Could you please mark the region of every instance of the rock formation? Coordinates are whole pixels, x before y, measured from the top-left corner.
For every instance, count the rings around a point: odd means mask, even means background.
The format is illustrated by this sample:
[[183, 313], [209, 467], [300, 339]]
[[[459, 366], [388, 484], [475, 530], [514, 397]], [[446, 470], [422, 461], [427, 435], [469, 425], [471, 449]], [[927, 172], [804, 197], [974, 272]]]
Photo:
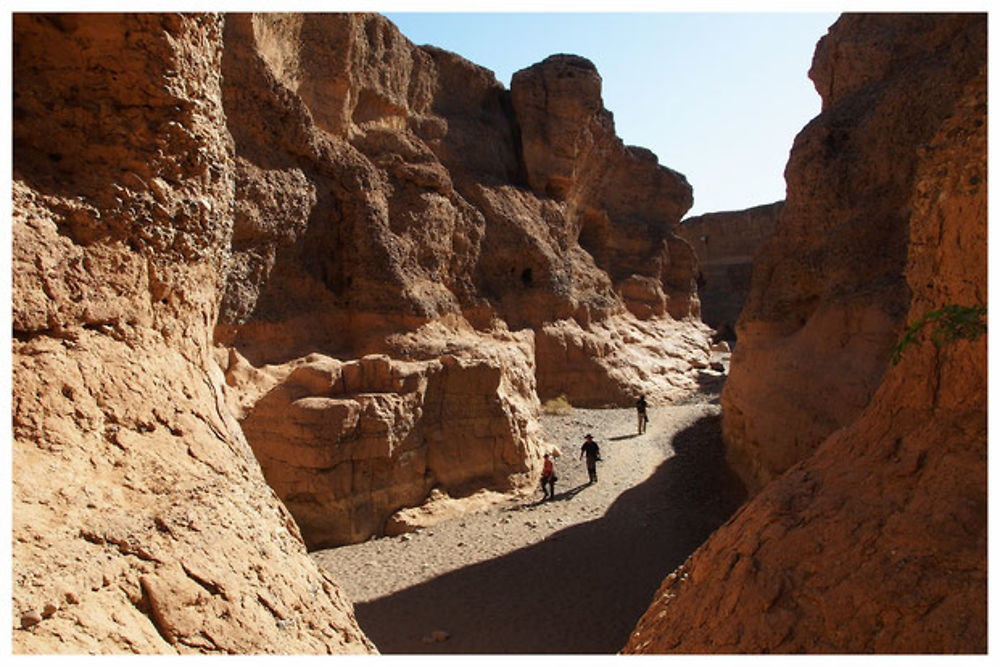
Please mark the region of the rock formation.
[[221, 16], [14, 15], [13, 357], [12, 539], [13, 649], [19, 653], [373, 652], [373, 647], [357, 627], [351, 607], [332, 580], [309, 559], [293, 519], [264, 480], [240, 428], [223, 404], [224, 378], [210, 354], [233, 224], [233, 189], [237, 171], [221, 101]]
[[[600, 98], [600, 78], [590, 62], [558, 55], [518, 73], [508, 93], [491, 73], [440, 49], [414, 47], [380, 16], [358, 15], [228, 16], [225, 37], [223, 103], [235, 142], [236, 192], [232, 263], [215, 340], [230, 350], [220, 357], [229, 379], [230, 399], [269, 481], [297, 518], [309, 546], [326, 548], [380, 534], [387, 518], [401, 508], [421, 505], [432, 489], [456, 496], [482, 486], [499, 489], [518, 486], [538, 464], [541, 448], [534, 416], [542, 399], [563, 395], [576, 405], [625, 404], [642, 389], [657, 400], [671, 400], [693, 388], [696, 369], [707, 362], [705, 331], [697, 322], [693, 253], [672, 231], [691, 201], [684, 177], [658, 165], [651, 153], [622, 145]], [[368, 378], [351, 387], [348, 372]]]
[[[739, 342], [722, 400], [728, 456], [750, 489], [756, 489], [814, 451], [829, 434], [855, 420], [870, 401], [888, 365], [890, 349], [900, 335], [911, 299], [904, 275], [915, 175], [921, 159], [918, 149], [928, 143], [951, 113], [967, 81], [977, 75], [984, 56], [968, 43], [968, 23], [956, 15], [928, 25], [929, 17], [907, 15], [880, 22], [873, 16], [852, 18], [839, 34], [820, 41], [810, 74], [823, 98], [823, 112], [797, 136], [786, 170], [787, 198], [774, 236], [762, 249], [754, 267], [751, 290], [737, 328]], [[898, 53], [885, 45], [897, 44]]]
[[[799, 137], [787, 170], [789, 199], [766, 260], [754, 269], [754, 304], [740, 322], [751, 336], [737, 347], [731, 377], [745, 377], [747, 363], [759, 374], [767, 367], [754, 362], [765, 332], [791, 331], [788, 320], [761, 322], [756, 318], [813, 314], [844, 307], [837, 337], [815, 352], [817, 358], [880, 347], [878, 390], [856, 416], [768, 484], [665, 581], [629, 641], [626, 652], [970, 653], [986, 651], [986, 413], [986, 336], [947, 341], [928, 323], [902, 352], [898, 366], [890, 365], [883, 340], [899, 336], [898, 326], [887, 332], [858, 325], [893, 320], [901, 298], [906, 322], [914, 322], [951, 306], [976, 307], [986, 303], [986, 16], [966, 15], [846, 15], [818, 45], [812, 75], [824, 97], [824, 111]], [[760, 414], [785, 424], [782, 441], [817, 437], [779, 402]], [[885, 253], [878, 266], [863, 267], [871, 298], [883, 299], [862, 307], [860, 286], [848, 291], [848, 271], [863, 271], [846, 250], [875, 261], [874, 250]], [[834, 400], [821, 364], [810, 360], [801, 344], [787, 353], [812, 370], [816, 399]], [[808, 302], [791, 278], [817, 285], [840, 285], [842, 290]], [[777, 249], [793, 240], [820, 273], [807, 272], [800, 252], [776, 262]], [[838, 236], [810, 215], [818, 200], [826, 203]], [[795, 343], [786, 339], [769, 343], [769, 358]], [[894, 267], [902, 268], [905, 286], [890, 280]], [[875, 366], [873, 350], [869, 363], [850, 367], [860, 374]], [[881, 233], [887, 238], [874, 249], [865, 244]], [[769, 382], [793, 379], [787, 369]], [[902, 236], [903, 250], [889, 243]], [[854, 337], [871, 339], [860, 348]]]
[[784, 202], [780, 201], [744, 210], [710, 213], [684, 219], [679, 226], [677, 234], [687, 241], [695, 251], [699, 265], [698, 290], [702, 320], [717, 332], [717, 338], [734, 342], [736, 323], [749, 293], [753, 260], [758, 250], [772, 235]]
[[[662, 402], [685, 394], [708, 359], [707, 330], [697, 319], [693, 251], [672, 231], [692, 198], [683, 177], [658, 165], [650, 152], [622, 145], [600, 100], [600, 78], [586, 60], [558, 57], [527, 69], [508, 93], [489, 72], [440, 49], [413, 46], [385, 19], [372, 15], [18, 15], [14, 16], [13, 353], [13, 600], [16, 652], [367, 652], [373, 650], [334, 583], [310, 562], [304, 546], [365, 539], [400, 508], [421, 505], [433, 490], [455, 496], [483, 486], [508, 489], [539, 466], [538, 398], [564, 394], [576, 404], [622, 404], [639, 390]], [[558, 80], [566, 66], [579, 71], [578, 87]], [[534, 98], [547, 89], [552, 107]]]

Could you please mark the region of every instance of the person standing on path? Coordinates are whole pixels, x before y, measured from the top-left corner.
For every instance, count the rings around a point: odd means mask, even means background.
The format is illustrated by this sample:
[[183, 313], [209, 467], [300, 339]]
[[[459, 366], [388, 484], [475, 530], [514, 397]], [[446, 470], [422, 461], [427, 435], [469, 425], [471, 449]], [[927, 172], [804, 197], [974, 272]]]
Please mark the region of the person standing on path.
[[544, 496], [543, 499], [554, 499], [554, 482], [558, 479], [555, 474], [553, 461], [548, 453], [545, 453], [544, 458], [541, 480], [541, 484]]
[[600, 450], [598, 444], [592, 439], [592, 435], [588, 433], [585, 437], [585, 441], [581, 448], [580, 458], [586, 457], [586, 465], [591, 485], [597, 482], [596, 463], [600, 458]]
[[646, 425], [648, 421], [647, 409], [648, 405], [644, 395], [640, 395], [636, 405], [638, 421], [638, 433], [643, 434], [646, 429]]

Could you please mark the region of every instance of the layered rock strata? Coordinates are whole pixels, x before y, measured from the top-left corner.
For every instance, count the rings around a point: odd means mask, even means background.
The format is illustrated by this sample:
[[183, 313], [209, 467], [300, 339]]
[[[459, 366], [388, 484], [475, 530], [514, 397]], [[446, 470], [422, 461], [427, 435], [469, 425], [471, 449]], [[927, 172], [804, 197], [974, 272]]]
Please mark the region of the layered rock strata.
[[[303, 543], [330, 545], [378, 534], [391, 513], [438, 492], [457, 496], [482, 486], [509, 488], [539, 466], [538, 397], [563, 392], [576, 403], [623, 403], [640, 389], [655, 401], [676, 398], [695, 387], [696, 370], [708, 361], [707, 331], [696, 319], [692, 251], [671, 231], [691, 200], [684, 178], [658, 165], [652, 154], [617, 141], [591, 65], [582, 89], [561, 88], [560, 104], [593, 106], [594, 118], [560, 116], [544, 105], [517, 106], [491, 73], [440, 49], [414, 47], [385, 19], [372, 15], [19, 15], [14, 16], [13, 416], [13, 602], [16, 652], [372, 652], [335, 584], [310, 562]], [[546, 145], [535, 136], [526, 161], [520, 130], [546, 118], [579, 135], [564, 194], [531, 188], [528, 173]], [[543, 81], [562, 59], [530, 67]], [[621, 168], [636, 189], [609, 185]]]
[[823, 111], [797, 135], [786, 171], [787, 197], [775, 233], [755, 261], [750, 293], [736, 329], [739, 340], [722, 400], [725, 413], [723, 425], [729, 459], [751, 489], [757, 489], [814, 451], [829, 434], [855, 420], [871, 399], [887, 368], [891, 349], [901, 332], [911, 299], [905, 273], [916, 174], [922, 159], [919, 149], [928, 144], [953, 111], [965, 85], [978, 74], [983, 58], [976, 30], [964, 17], [952, 15], [935, 20], [925, 15], [899, 15], [880, 20], [878, 16], [856, 16], [841, 22], [838, 32], [820, 41], [810, 74], [823, 98]]
[[210, 354], [233, 228], [233, 193], [237, 171], [221, 96], [222, 17], [221, 16], [14, 15], [12, 302], [12, 576], [13, 650], [18, 653], [315, 653], [374, 652], [335, 583], [309, 559], [294, 520], [265, 481], [240, 428], [223, 403], [224, 378]]
[[[984, 653], [987, 649], [987, 600], [986, 547], [987, 367], [985, 335], [949, 341], [928, 324], [903, 351], [898, 366], [887, 366], [872, 399], [855, 420], [828, 436], [814, 452], [769, 483], [677, 571], [668, 576], [627, 644], [626, 652], [762, 653], [787, 652], [842, 653]], [[867, 109], [865, 98], [905, 101], [906, 108], [876, 107], [851, 134], [840, 135], [841, 147], [863, 143], [860, 133], [880, 115], [936, 124], [912, 149], [915, 161], [908, 169], [909, 194], [904, 267], [908, 323], [957, 305], [967, 308], [985, 305], [987, 264], [986, 23], [984, 15], [848, 16], [842, 17], [818, 47], [813, 74], [825, 95], [834, 90], [855, 112]], [[874, 170], [875, 166], [831, 158], [825, 180], [834, 184], [850, 177], [840, 169]], [[867, 137], [896, 156], [896, 141], [914, 136], [912, 128], [898, 127], [898, 137]], [[791, 183], [805, 164], [794, 156], [788, 171]], [[806, 202], [806, 192], [789, 188], [790, 201]], [[838, 101], [827, 98], [824, 115], [837, 112]], [[854, 196], [860, 206], [873, 204], [863, 190]], [[854, 217], [860, 224], [870, 219], [860, 207]], [[934, 100], [934, 113], [920, 108], [926, 99]], [[876, 72], [853, 68], [871, 62]], [[910, 94], [897, 87], [902, 74]], [[877, 165], [896, 164], [884, 156]]]
[[717, 332], [717, 337], [731, 342], [736, 338], [736, 324], [750, 290], [753, 261], [758, 250], [773, 234], [784, 202], [780, 201], [744, 210], [710, 213], [684, 219], [678, 227], [678, 234], [692, 246], [698, 261], [698, 292], [702, 320]]
[[[707, 363], [706, 330], [697, 321], [693, 252], [672, 230], [692, 199], [684, 177], [658, 165], [652, 153], [623, 145], [600, 98], [600, 76], [586, 59], [558, 55], [518, 73], [508, 93], [490, 72], [439, 49], [414, 47], [380, 16], [357, 14], [229, 16], [225, 35], [223, 103], [235, 142], [236, 190], [232, 264], [215, 339], [248, 364], [285, 378], [266, 392], [234, 390], [249, 442], [264, 463], [264, 472], [299, 520], [310, 546], [332, 546], [377, 535], [392, 512], [422, 503], [431, 489], [458, 496], [478, 486], [512, 489], [539, 465], [542, 448], [534, 418], [539, 400], [564, 395], [576, 405], [629, 404], [639, 392], [661, 401], [676, 399], [696, 386], [696, 371]], [[406, 377], [406, 391], [383, 386], [336, 388], [338, 370], [317, 391], [299, 384], [293, 368], [311, 357], [348, 364], [382, 355], [385, 377]], [[294, 415], [286, 426], [274, 424], [279, 415]]]

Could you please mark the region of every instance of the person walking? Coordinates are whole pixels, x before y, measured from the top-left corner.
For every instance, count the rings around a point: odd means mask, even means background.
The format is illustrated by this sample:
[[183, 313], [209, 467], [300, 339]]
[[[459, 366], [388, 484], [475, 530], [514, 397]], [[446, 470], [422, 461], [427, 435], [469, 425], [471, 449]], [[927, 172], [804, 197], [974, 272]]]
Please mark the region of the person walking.
[[554, 468], [554, 464], [549, 454], [545, 452], [541, 480], [541, 484], [543, 492], [543, 500], [548, 499], [554, 499], [554, 486], [555, 482], [558, 478], [555, 473]]
[[638, 433], [643, 434], [646, 429], [646, 425], [648, 421], [647, 409], [648, 405], [644, 395], [641, 394], [636, 404], [638, 423]]
[[581, 448], [580, 458], [586, 457], [586, 466], [590, 482], [592, 484], [597, 482], [596, 463], [600, 458], [600, 449], [597, 443], [593, 440], [592, 435], [588, 433], [585, 437], [585, 441]]

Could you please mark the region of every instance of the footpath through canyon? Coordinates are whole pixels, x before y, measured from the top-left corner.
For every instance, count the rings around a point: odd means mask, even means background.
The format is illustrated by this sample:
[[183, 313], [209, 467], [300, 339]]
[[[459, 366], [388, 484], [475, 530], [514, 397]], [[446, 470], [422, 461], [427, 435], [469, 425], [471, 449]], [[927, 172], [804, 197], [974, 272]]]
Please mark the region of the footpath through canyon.
[[[677, 566], [733, 513], [745, 496], [742, 485], [725, 465], [717, 393], [701, 392], [680, 404], [651, 408], [647, 432], [638, 435], [634, 409], [576, 409], [567, 414], [543, 416], [542, 422], [548, 442], [560, 443], [556, 462], [557, 482], [554, 500], [544, 501], [541, 490], [503, 496], [479, 512], [453, 517], [413, 532], [313, 553], [314, 559], [331, 574], [354, 604], [360, 627], [383, 654], [457, 653], [606, 654], [620, 651], [662, 577], [663, 569]], [[592, 433], [602, 449], [597, 484], [589, 484], [579, 449], [586, 433]]]
[[[987, 14], [844, 14], [819, 40], [809, 73], [823, 105], [790, 148], [784, 203], [681, 223], [695, 200], [685, 176], [617, 136], [596, 65], [580, 55], [556, 54], [514, 73], [508, 90], [486, 69], [434, 46], [417, 46], [377, 14], [21, 14], [13, 15], [11, 649], [19, 654], [713, 653], [911, 654], [987, 652]], [[589, 485], [578, 451], [588, 431], [604, 450], [597, 484]], [[557, 498], [540, 503], [539, 473], [556, 448]], [[642, 393], [653, 407], [648, 433], [636, 436], [634, 404]], [[719, 337], [738, 342], [722, 367]], [[567, 415], [549, 414], [561, 398], [575, 408]]]

